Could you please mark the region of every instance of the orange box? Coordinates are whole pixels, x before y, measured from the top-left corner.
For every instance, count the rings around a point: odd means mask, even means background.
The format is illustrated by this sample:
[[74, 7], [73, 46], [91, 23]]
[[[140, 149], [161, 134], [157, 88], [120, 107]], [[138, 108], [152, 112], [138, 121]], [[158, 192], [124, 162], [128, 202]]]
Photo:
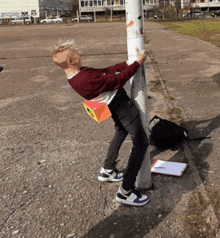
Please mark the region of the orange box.
[[83, 104], [86, 110], [87, 114], [91, 117], [96, 121], [99, 123], [103, 121], [112, 115], [106, 103], [100, 103], [86, 100], [86, 101], [83, 102]]

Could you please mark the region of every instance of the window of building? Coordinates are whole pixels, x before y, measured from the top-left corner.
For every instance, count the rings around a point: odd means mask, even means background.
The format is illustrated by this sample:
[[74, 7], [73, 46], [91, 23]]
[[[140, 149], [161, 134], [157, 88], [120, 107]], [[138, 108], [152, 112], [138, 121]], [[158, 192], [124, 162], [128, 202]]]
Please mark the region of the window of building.
[[31, 14], [32, 16], [36, 16], [37, 15], [37, 11], [35, 10], [31, 10]]

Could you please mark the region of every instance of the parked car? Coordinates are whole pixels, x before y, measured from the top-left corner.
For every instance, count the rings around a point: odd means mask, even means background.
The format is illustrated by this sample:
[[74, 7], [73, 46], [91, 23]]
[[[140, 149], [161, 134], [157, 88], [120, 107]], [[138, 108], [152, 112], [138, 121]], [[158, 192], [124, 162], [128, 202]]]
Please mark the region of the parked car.
[[[85, 21], [90, 22], [94, 20], [93, 16], [85, 15], [81, 15], [79, 18], [79, 20], [80, 22]], [[74, 18], [70, 20], [73, 22], [77, 22], [78, 18]]]
[[182, 18], [190, 18], [190, 13], [186, 14], [184, 14], [183, 13]]
[[192, 18], [203, 18], [204, 17], [204, 13], [201, 11], [197, 11], [199, 12], [196, 11], [194, 12], [192, 12]]
[[44, 23], [42, 24], [49, 23], [59, 23], [64, 21], [63, 18], [57, 17], [58, 16], [53, 16], [51, 17], [50, 17], [46, 19], [41, 20], [40, 23]]
[[201, 18], [205, 17], [204, 13], [201, 11], [196, 11], [186, 14], [182, 15], [183, 18]]
[[220, 11], [218, 11], [211, 14], [211, 16], [215, 18], [216, 17], [220, 17]]
[[26, 16], [22, 17], [18, 17], [11, 21], [11, 25], [12, 23], [13, 25], [25, 23], [26, 24], [30, 24], [34, 22], [34, 18], [31, 16]]

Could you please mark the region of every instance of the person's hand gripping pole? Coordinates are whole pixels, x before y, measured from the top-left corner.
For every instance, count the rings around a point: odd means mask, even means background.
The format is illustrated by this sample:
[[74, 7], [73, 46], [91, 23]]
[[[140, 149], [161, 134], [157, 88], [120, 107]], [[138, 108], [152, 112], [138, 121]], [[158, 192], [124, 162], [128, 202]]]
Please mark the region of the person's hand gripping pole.
[[137, 62], [140, 64], [146, 60], [147, 56], [147, 54], [145, 50], [144, 50], [140, 53], [138, 48], [136, 48], [137, 56]]

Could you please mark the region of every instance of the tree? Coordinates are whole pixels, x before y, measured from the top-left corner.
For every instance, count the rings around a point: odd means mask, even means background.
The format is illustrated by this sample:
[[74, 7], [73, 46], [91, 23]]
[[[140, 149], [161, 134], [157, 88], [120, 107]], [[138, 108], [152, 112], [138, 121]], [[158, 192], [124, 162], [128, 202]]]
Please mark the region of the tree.
[[70, 2], [70, 7], [73, 13], [73, 15], [77, 15], [77, 10], [79, 10], [79, 1], [77, 0], [72, 0], [71, 4]]
[[106, 21], [108, 20], [108, 16], [110, 12], [110, 9], [108, 8], [104, 8], [104, 10]]
[[181, 1], [180, 0], [176, 0], [175, 3], [176, 13], [176, 17], [177, 21], [179, 17], [179, 13], [181, 12]]

